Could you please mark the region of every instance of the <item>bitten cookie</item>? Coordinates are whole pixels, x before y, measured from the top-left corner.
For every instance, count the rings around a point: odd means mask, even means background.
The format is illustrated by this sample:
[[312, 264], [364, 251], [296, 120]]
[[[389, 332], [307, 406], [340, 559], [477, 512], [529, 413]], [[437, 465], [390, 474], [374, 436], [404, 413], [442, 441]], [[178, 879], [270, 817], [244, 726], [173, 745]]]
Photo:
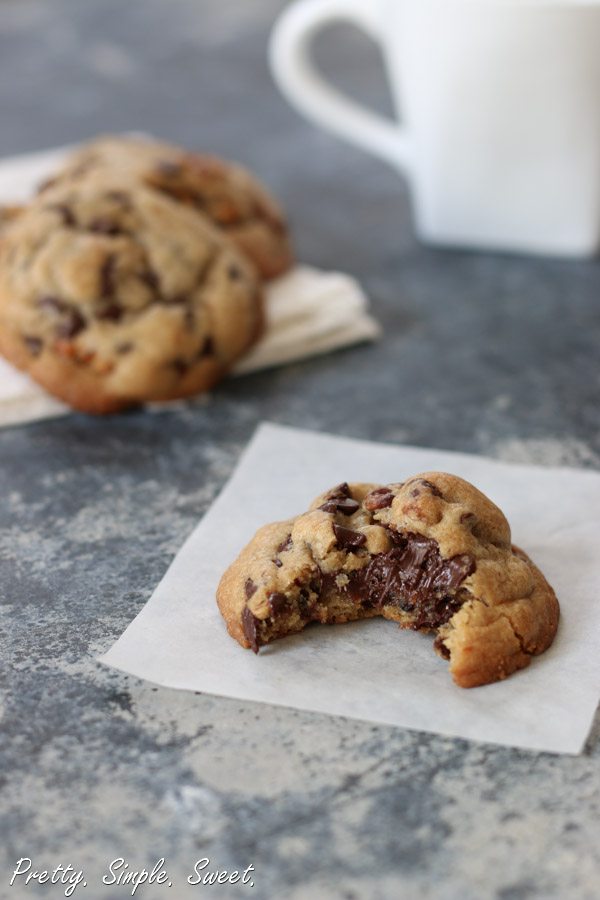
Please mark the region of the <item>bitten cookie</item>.
[[120, 176], [125, 186], [138, 183], [164, 194], [204, 215], [225, 232], [254, 263], [263, 278], [274, 278], [289, 269], [293, 261], [286, 223], [280, 208], [266, 188], [243, 167], [211, 156], [188, 152], [176, 146], [143, 138], [106, 136], [93, 141], [76, 151], [57, 174], [42, 186], [42, 191], [59, 183], [76, 182], [90, 175], [110, 177], [113, 182]]
[[9, 223], [0, 239], [0, 350], [6, 358], [71, 406], [91, 413], [105, 413], [148, 401], [161, 401], [193, 395], [212, 386], [256, 340], [263, 326], [262, 292], [253, 267], [229, 239], [188, 208], [144, 187], [115, 188], [89, 180], [84, 183], [61, 185], [45, 192]]
[[388, 486], [343, 483], [317, 498], [307, 512], [291, 520], [262, 527], [221, 579], [216, 598], [229, 632], [243, 647], [254, 649], [305, 627], [309, 622], [336, 623], [377, 616], [393, 620], [403, 628], [435, 633], [434, 649], [449, 662], [451, 673], [457, 685], [468, 688], [500, 680], [529, 664], [532, 656], [544, 652], [554, 640], [560, 612], [554, 591], [528, 557], [512, 545], [510, 528], [501, 510], [470, 483], [450, 474], [430, 472]]

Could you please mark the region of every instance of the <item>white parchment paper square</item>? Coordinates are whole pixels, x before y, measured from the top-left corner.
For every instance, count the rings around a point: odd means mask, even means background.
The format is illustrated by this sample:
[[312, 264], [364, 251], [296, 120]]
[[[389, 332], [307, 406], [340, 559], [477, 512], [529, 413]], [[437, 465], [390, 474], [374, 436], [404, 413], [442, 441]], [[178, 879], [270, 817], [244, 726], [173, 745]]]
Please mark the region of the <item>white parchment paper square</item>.
[[[327, 713], [477, 740], [562, 753], [580, 753], [592, 722], [600, 694], [600, 552], [600, 474], [563, 468], [544, 468], [507, 464], [465, 454], [364, 442], [266, 424], [260, 426], [227, 485], [177, 556], [146, 606], [103, 658], [104, 663], [161, 685]], [[557, 590], [562, 612], [559, 632], [551, 650], [505, 681], [469, 691], [455, 687], [445, 665], [433, 652], [430, 637], [399, 630], [393, 623], [377, 620], [337, 626], [311, 626], [305, 632], [262, 649], [258, 656], [242, 649], [228, 635], [214, 601], [219, 577], [260, 525], [302, 512], [319, 492], [341, 481], [399, 481], [428, 468], [449, 471], [471, 480], [503, 509], [512, 525], [514, 541], [530, 554]]]

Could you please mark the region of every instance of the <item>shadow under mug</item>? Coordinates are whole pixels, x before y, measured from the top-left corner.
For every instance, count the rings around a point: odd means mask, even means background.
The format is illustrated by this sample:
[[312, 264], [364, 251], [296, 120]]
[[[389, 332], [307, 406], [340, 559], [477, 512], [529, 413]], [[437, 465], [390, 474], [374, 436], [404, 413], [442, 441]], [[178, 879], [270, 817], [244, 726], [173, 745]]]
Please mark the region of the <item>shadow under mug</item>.
[[[287, 99], [311, 120], [394, 165], [410, 182], [417, 234], [425, 241], [440, 244], [570, 256], [590, 256], [600, 250], [600, 0], [297, 0], [284, 11], [274, 27], [269, 54], [274, 78]], [[343, 95], [321, 77], [311, 61], [310, 46], [314, 35], [326, 25], [348, 20], [364, 30], [381, 46], [399, 121], [387, 120]]]

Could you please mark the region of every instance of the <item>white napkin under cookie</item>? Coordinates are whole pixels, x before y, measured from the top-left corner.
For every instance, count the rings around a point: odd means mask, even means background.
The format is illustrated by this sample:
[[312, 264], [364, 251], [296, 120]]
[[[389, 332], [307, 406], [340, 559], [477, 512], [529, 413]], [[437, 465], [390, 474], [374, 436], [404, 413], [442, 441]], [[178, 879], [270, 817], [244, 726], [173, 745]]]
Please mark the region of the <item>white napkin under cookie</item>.
[[[106, 664], [164, 686], [344, 716], [464, 738], [557, 753], [580, 753], [593, 720], [600, 694], [600, 605], [597, 601], [600, 566], [596, 537], [600, 528], [600, 473], [569, 469], [516, 465], [459, 453], [360, 441], [263, 423], [254, 436], [227, 485], [182, 547], [148, 603], [101, 660]], [[510, 522], [515, 543], [531, 555], [555, 589], [561, 605], [561, 619], [554, 645], [527, 668], [500, 682], [469, 690], [454, 686], [445, 663], [432, 651], [432, 637], [403, 630], [381, 618], [331, 627], [317, 626], [263, 648], [257, 657], [229, 637], [214, 598], [220, 576], [262, 524], [286, 519], [304, 510], [317, 494], [341, 480], [389, 483], [431, 469], [452, 472], [473, 482], [502, 508]]]
[[[380, 334], [380, 327], [368, 313], [368, 301], [359, 284], [350, 276], [335, 272], [324, 272], [308, 266], [298, 266], [288, 274], [268, 284], [266, 289], [267, 329], [263, 338], [237, 366], [233, 374], [243, 374], [296, 361], [362, 342], [375, 340]], [[69, 411], [67, 407], [50, 396], [40, 387], [0, 358], [0, 427], [62, 415]], [[71, 148], [60, 148], [52, 150], [0, 160], [0, 204], [18, 203], [28, 199], [36, 187], [60, 162]]]

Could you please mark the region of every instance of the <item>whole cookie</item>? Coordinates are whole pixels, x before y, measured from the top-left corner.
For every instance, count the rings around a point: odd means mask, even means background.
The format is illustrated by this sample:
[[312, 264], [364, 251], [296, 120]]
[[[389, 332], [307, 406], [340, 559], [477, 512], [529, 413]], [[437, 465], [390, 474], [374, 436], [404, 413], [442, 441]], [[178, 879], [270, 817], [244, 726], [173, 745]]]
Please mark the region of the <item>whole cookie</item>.
[[253, 261], [262, 277], [272, 278], [286, 272], [293, 260], [286, 223], [278, 204], [264, 186], [243, 167], [212, 156], [189, 152], [169, 144], [141, 138], [108, 136], [94, 140], [74, 153], [59, 173], [42, 186], [42, 191], [57, 184], [81, 179], [90, 175], [99, 176], [108, 175], [113, 182], [120, 176], [125, 185], [140, 183], [166, 195], [206, 216], [233, 239], [240, 249]]
[[5, 228], [0, 241], [0, 352], [56, 396], [84, 412], [105, 413], [148, 401], [160, 401], [188, 396], [211, 387], [258, 338], [263, 324], [262, 293], [253, 267], [225, 236], [184, 206], [141, 186], [125, 190], [89, 182], [66, 184], [46, 192], [25, 209]]
[[262, 527], [221, 579], [216, 597], [229, 632], [241, 645], [254, 650], [282, 636], [302, 630], [309, 622], [335, 623], [381, 615], [398, 623], [401, 627], [435, 633], [434, 649], [449, 662], [454, 682], [465, 688], [496, 681], [529, 664], [532, 656], [549, 648], [557, 629], [560, 608], [553, 590], [529, 558], [511, 544], [510, 528], [502, 512], [471, 484], [453, 475], [429, 471], [398, 484], [383, 485], [342, 483], [319, 497], [305, 513], [293, 519]]

